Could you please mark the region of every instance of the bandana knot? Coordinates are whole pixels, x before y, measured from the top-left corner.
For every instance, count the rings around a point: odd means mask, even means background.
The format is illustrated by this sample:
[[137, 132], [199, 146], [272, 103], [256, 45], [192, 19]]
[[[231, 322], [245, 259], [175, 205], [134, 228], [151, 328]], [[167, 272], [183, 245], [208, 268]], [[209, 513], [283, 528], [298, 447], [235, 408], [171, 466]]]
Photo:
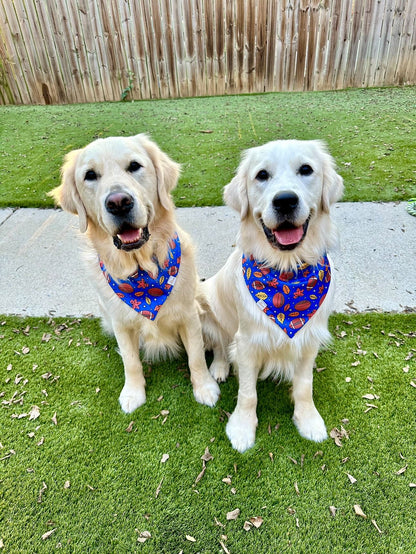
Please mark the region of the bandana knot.
[[242, 255], [242, 269], [246, 285], [253, 299], [259, 308], [272, 320], [281, 327], [284, 332], [291, 338], [313, 317], [324, 301], [328, 291], [331, 279], [331, 270], [329, 261], [326, 254], [319, 260], [316, 266], [305, 264], [299, 264], [295, 271], [280, 272], [257, 261], [251, 256]]
[[181, 244], [176, 232], [169, 241], [169, 247], [167, 256], [161, 267], [155, 259], [159, 269], [157, 277], [154, 277], [152, 273], [146, 271], [138, 267], [137, 271], [125, 280], [117, 280], [113, 279], [106, 269], [104, 263], [100, 260], [100, 267], [108, 283], [118, 297], [130, 307], [145, 317], [151, 320], [155, 319], [160, 309], [170, 294], [174, 286], [179, 271], [181, 259]]

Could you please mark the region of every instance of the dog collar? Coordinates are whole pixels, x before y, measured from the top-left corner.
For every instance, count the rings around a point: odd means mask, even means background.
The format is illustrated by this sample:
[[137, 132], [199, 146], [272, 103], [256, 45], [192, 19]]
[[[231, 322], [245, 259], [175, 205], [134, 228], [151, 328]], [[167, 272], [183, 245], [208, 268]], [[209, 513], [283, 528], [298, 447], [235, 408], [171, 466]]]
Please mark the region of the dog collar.
[[323, 256], [318, 262], [316, 266], [305, 264], [300, 264], [295, 271], [280, 272], [272, 268], [264, 266], [261, 262], [257, 262], [252, 256], [247, 257], [243, 253], [242, 260], [242, 269], [246, 285], [252, 297], [256, 302], [257, 306], [291, 338], [312, 318], [324, 301], [331, 281], [331, 269], [327, 255]]
[[151, 320], [155, 319], [160, 309], [170, 294], [175, 283], [180, 266], [181, 258], [181, 247], [178, 235], [175, 233], [173, 237], [169, 240], [169, 247], [167, 256], [162, 267], [158, 266], [159, 270], [156, 278], [150, 273], [138, 267], [137, 271], [125, 280], [114, 280], [105, 267], [104, 263], [100, 260], [100, 267], [108, 283], [118, 297], [130, 307], [145, 317]]

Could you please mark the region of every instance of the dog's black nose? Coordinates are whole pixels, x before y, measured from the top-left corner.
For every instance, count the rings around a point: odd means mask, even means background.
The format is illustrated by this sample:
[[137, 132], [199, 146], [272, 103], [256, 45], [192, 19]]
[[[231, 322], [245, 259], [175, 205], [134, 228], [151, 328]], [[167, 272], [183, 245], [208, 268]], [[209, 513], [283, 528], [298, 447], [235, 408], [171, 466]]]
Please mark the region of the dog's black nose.
[[130, 212], [134, 205], [134, 201], [133, 197], [126, 193], [122, 192], [115, 192], [108, 195], [105, 201], [105, 206], [107, 211], [112, 214], [118, 216], [125, 216]]
[[289, 214], [293, 212], [297, 208], [299, 201], [299, 197], [295, 193], [291, 192], [283, 192], [276, 195], [273, 199], [272, 203], [274, 208], [278, 213], [283, 214]]

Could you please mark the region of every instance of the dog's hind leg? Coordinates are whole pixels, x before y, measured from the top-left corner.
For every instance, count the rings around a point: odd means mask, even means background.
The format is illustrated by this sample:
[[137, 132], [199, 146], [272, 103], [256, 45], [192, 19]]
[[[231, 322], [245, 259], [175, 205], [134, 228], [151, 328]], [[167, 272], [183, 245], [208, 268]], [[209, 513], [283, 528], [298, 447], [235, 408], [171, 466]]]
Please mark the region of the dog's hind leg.
[[195, 399], [200, 403], [210, 406], [214, 406], [218, 399], [220, 391], [217, 383], [209, 372], [206, 364], [201, 325], [196, 308], [194, 308], [194, 313], [188, 313], [188, 319], [180, 326], [179, 331], [180, 336], [188, 356], [188, 361]]
[[145, 386], [145, 381], [142, 366], [139, 355], [139, 333], [138, 329], [132, 328], [126, 328], [113, 323], [114, 332], [118, 343], [119, 351], [123, 361], [125, 376], [125, 383], [120, 395], [119, 400], [122, 410], [126, 413], [130, 413], [145, 403], [146, 399]]

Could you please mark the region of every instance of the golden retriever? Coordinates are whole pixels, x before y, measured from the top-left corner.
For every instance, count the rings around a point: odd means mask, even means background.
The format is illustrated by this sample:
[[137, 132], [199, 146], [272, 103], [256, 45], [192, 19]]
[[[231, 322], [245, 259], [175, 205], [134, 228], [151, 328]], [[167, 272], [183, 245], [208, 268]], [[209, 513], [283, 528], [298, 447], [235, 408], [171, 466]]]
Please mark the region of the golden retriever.
[[50, 193], [64, 210], [78, 215], [80, 231], [85, 234], [89, 275], [97, 290], [104, 328], [115, 335], [124, 366], [125, 382], [119, 398], [122, 410], [129, 414], [145, 402], [145, 381], [139, 354], [139, 343], [147, 356], [153, 357], [165, 354], [177, 354], [181, 341], [186, 349], [195, 399], [199, 402], [211, 406], [215, 404], [219, 395], [219, 387], [207, 369], [196, 292], [198, 279], [195, 267], [193, 247], [190, 238], [178, 225], [175, 219], [174, 205], [170, 193], [177, 183], [180, 168], [143, 133], [132, 137], [112, 137], [96, 140], [84, 148], [69, 153], [62, 168], [62, 184]]
[[258, 377], [285, 378], [293, 383], [294, 422], [303, 437], [319, 442], [327, 437], [325, 424], [314, 404], [312, 394], [313, 366], [319, 347], [330, 339], [327, 325], [334, 290], [327, 253], [338, 237], [331, 216], [331, 205], [341, 197], [343, 189], [342, 178], [335, 172], [333, 160], [322, 142], [289, 140], [272, 142], [245, 151], [236, 175], [224, 190], [225, 203], [239, 212], [241, 219], [236, 248], [220, 271], [200, 286], [207, 302], [202, 321], [209, 348], [215, 353], [210, 373], [220, 382], [228, 376], [229, 360], [235, 364], [239, 379], [238, 402], [227, 424], [226, 431], [233, 447], [242, 452], [254, 445], [257, 422], [256, 410], [257, 402], [256, 383]]

